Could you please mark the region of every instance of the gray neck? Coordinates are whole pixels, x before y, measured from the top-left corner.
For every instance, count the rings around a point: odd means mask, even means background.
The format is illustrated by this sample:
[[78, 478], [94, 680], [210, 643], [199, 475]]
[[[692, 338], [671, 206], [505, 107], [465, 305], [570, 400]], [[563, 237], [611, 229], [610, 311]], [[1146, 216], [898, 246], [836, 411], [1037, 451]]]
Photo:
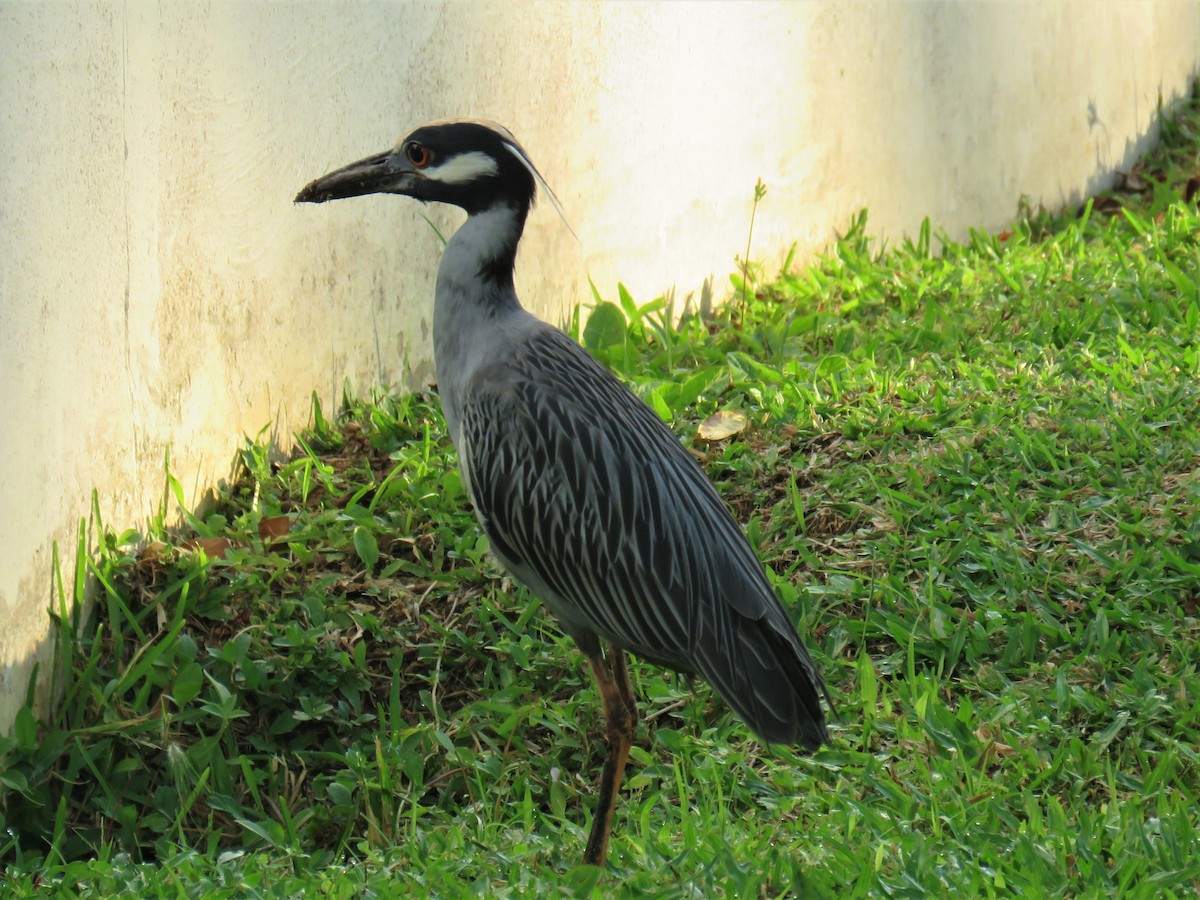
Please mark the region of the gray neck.
[[459, 436], [459, 414], [463, 392], [470, 379], [479, 368], [504, 355], [508, 335], [527, 315], [521, 307], [512, 283], [513, 262], [527, 211], [501, 206], [471, 216], [448, 241], [439, 268], [436, 287], [433, 330], [435, 365], [442, 403], [453, 441], [457, 444]]

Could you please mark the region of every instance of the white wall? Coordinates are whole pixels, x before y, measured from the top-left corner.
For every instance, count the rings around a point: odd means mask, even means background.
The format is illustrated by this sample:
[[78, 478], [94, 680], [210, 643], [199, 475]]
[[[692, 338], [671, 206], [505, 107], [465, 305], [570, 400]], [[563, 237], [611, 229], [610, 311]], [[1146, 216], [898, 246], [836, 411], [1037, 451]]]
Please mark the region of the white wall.
[[[755, 256], [777, 259], [792, 242], [819, 248], [859, 207], [870, 207], [872, 228], [895, 237], [928, 215], [952, 233], [1006, 224], [1023, 194], [1052, 207], [1079, 200], [1136, 157], [1155, 118], [1156, 104], [1182, 96], [1200, 60], [1200, 6], [1193, 2], [801, 3], [562, 3], [27, 4], [0, 1], [0, 617], [0, 729], [20, 703], [33, 659], [47, 657], [52, 545], [58, 541], [69, 574], [75, 530], [95, 487], [106, 521], [120, 528], [143, 523], [160, 498], [165, 453], [194, 500], [226, 473], [241, 438], [271, 423], [280, 442], [306, 423], [313, 389], [332, 407], [345, 377], [364, 389], [428, 375], [430, 303], [439, 244], [410, 200], [379, 198], [295, 208], [291, 198], [311, 177], [390, 145], [409, 127], [443, 115], [481, 115], [509, 125], [556, 188], [583, 243], [576, 246], [545, 204], [534, 214], [520, 262], [518, 285], [532, 309], [552, 319], [587, 296], [584, 268], [610, 295], [619, 278], [643, 301], [674, 284], [686, 293], [714, 274], [720, 289], [744, 245], [753, 185], [760, 175], [770, 188], [755, 225]], [[452, 211], [429, 212], [444, 228], [457, 221]]]

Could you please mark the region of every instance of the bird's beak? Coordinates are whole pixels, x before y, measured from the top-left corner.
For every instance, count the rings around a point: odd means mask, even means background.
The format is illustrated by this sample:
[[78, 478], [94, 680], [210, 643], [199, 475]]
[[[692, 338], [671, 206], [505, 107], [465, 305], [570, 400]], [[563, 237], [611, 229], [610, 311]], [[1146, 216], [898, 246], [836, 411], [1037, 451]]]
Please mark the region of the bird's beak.
[[395, 193], [406, 194], [415, 182], [421, 177], [400, 151], [389, 150], [347, 165], [311, 182], [303, 188], [295, 198], [295, 202], [317, 203], [376, 193]]

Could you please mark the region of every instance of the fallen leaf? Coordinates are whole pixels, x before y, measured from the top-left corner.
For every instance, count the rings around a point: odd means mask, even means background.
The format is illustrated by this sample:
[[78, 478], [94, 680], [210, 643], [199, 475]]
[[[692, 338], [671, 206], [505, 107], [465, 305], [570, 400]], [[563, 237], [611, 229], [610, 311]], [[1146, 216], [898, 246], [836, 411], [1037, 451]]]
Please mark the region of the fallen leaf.
[[292, 521], [289, 515], [280, 515], [260, 520], [258, 530], [260, 538], [268, 545], [276, 545], [284, 542], [291, 529]]
[[708, 441], [724, 440], [745, 430], [749, 421], [744, 412], [737, 410], [722, 410], [706, 418], [698, 427], [698, 435], [700, 439]]
[[209, 557], [214, 559], [222, 557], [233, 545], [230, 539], [223, 537], [215, 538], [199, 538], [188, 540], [181, 545], [181, 549], [189, 551], [201, 550]]
[[1014, 747], [998, 740], [996, 730], [986, 724], [981, 726], [976, 730], [975, 735], [981, 742], [985, 744], [984, 755], [991, 755], [998, 758], [1010, 756], [1017, 752]]

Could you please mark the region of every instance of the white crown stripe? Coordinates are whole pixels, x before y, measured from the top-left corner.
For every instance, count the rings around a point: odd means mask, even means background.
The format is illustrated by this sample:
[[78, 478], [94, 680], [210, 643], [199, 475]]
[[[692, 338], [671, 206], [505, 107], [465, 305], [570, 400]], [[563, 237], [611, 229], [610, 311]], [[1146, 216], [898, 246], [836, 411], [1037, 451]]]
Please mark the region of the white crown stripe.
[[424, 177], [447, 184], [465, 184], [482, 177], [498, 174], [498, 164], [492, 157], [482, 152], [476, 151], [458, 155], [439, 166], [431, 166], [421, 171]]

